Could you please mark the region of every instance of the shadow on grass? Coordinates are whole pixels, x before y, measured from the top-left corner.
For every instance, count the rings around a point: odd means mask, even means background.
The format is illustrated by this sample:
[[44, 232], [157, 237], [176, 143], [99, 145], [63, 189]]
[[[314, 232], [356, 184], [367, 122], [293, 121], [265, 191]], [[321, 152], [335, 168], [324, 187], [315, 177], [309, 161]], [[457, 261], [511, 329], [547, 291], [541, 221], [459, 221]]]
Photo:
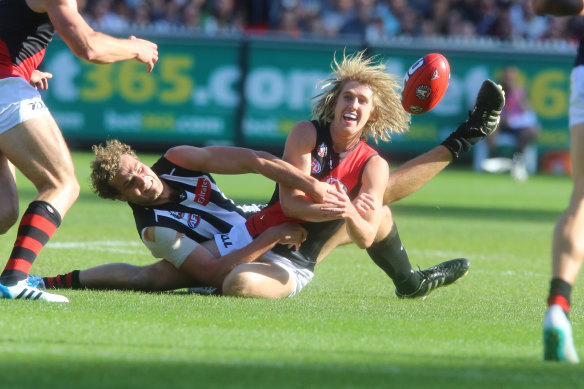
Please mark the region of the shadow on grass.
[[425, 361], [405, 356], [406, 362], [399, 361], [395, 365], [383, 366], [303, 364], [288, 364], [280, 362], [258, 362], [241, 360], [211, 363], [185, 360], [179, 361], [157, 361], [145, 355], [142, 361], [128, 360], [122, 357], [107, 361], [97, 358], [84, 359], [62, 356], [37, 361], [29, 356], [19, 358], [3, 358], [0, 362], [0, 378], [3, 389], [48, 388], [72, 389], [115, 388], [131, 389], [158, 388], [186, 389], [199, 388], [450, 388], [559, 388], [578, 387], [581, 383], [581, 371], [580, 367], [523, 360], [492, 361], [487, 366], [477, 366], [467, 359], [444, 359], [428, 357]]

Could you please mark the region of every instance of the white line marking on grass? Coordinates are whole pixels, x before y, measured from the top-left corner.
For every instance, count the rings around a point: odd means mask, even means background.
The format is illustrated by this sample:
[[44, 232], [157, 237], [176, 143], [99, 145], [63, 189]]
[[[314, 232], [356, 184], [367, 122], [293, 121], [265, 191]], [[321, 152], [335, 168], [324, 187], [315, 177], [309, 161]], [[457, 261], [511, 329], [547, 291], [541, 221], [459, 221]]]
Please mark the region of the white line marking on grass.
[[140, 242], [132, 241], [86, 241], [82, 242], [50, 242], [47, 247], [55, 249], [78, 249], [102, 252], [106, 252], [130, 254], [135, 254], [136, 250], [131, 248], [143, 247]]

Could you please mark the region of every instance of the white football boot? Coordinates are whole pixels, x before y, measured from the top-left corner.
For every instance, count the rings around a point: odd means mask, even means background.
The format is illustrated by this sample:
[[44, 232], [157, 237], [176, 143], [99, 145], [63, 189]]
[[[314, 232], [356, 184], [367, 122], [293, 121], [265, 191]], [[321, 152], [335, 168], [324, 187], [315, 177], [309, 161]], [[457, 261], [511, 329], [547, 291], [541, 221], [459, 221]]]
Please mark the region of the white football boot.
[[574, 344], [571, 324], [565, 312], [560, 305], [553, 304], [547, 310], [543, 325], [544, 360], [549, 361], [556, 361], [574, 363], [579, 363], [579, 359]]
[[28, 279], [25, 279], [12, 286], [7, 286], [0, 284], [0, 298], [7, 299], [17, 299], [38, 300], [50, 302], [69, 302], [69, 300], [64, 296], [49, 293], [29, 284]]

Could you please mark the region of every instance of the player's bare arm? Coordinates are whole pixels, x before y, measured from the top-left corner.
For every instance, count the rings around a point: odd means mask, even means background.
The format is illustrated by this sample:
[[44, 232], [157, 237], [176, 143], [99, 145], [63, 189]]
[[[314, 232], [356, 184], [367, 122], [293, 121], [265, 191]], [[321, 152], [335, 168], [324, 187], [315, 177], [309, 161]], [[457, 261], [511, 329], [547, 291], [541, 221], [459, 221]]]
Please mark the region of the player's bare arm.
[[226, 275], [236, 266], [240, 264], [253, 262], [260, 258], [278, 243], [293, 246], [297, 249], [306, 238], [307, 232], [304, 228], [297, 224], [293, 223], [285, 223], [271, 227], [258, 236], [252, 243], [238, 250], [232, 252], [222, 257], [217, 258], [206, 248], [201, 245], [197, 246], [188, 256], [178, 270], [188, 275], [199, 281], [216, 287], [220, 287]]
[[[316, 130], [313, 124], [307, 121], [301, 121], [295, 124], [285, 143], [285, 149], [283, 155], [283, 159], [302, 171], [307, 175], [310, 175], [311, 165], [311, 152], [314, 148], [316, 143]], [[323, 215], [319, 204], [315, 204], [310, 198], [306, 197], [302, 191], [295, 187], [280, 185], [280, 200], [283, 212], [286, 216], [308, 221], [320, 222], [321, 221], [332, 220]], [[326, 188], [331, 188], [331, 185], [324, 184]]]
[[531, 0], [531, 5], [533, 9], [536, 14], [541, 15], [547, 14], [559, 16], [584, 15], [584, 0]]
[[78, 12], [76, 0], [26, 0], [29, 7], [37, 12], [47, 12], [56, 31], [67, 44], [76, 56], [89, 62], [99, 64], [105, 64], [124, 60], [135, 59], [147, 65], [147, 71], [151, 72], [158, 59], [158, 49], [155, 43], [132, 36], [127, 39], [119, 39], [93, 30]]
[[[347, 234], [352, 241], [360, 248], [367, 248], [373, 243], [381, 220], [381, 216], [382, 202], [389, 174], [389, 168], [387, 162], [382, 158], [378, 156], [372, 158], [365, 167], [362, 179], [362, 187], [358, 197], [352, 202], [337, 182], [337, 194], [333, 191], [329, 192], [332, 196], [325, 198], [325, 204], [321, 209], [329, 216], [333, 216], [344, 219], [346, 223]], [[361, 202], [365, 203], [361, 210], [357, 209], [356, 205]]]
[[270, 153], [243, 148], [214, 146], [199, 148], [191, 146], [179, 146], [171, 149], [166, 153], [165, 157], [172, 162], [187, 169], [219, 174], [238, 174], [253, 173], [260, 174], [283, 185], [296, 188], [310, 196], [315, 202], [321, 202], [326, 193], [327, 185], [319, 181], [290, 164], [276, 157]]

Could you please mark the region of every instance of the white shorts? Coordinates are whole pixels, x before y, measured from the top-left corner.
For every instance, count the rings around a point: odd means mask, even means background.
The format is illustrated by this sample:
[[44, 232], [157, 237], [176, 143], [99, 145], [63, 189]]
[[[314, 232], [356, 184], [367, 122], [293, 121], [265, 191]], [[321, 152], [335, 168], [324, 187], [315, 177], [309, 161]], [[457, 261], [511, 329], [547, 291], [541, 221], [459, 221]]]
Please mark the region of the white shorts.
[[0, 134], [27, 120], [35, 118], [50, 113], [42, 100], [38, 91], [24, 79], [19, 77], [11, 77], [9, 78], [0, 79]]
[[583, 123], [584, 123], [584, 65], [580, 65], [573, 68], [571, 72], [570, 89], [569, 114], [569, 123], [570, 127]]
[[[292, 297], [298, 293], [312, 280], [314, 273], [308, 269], [300, 267], [288, 259], [269, 250], [258, 262], [266, 263], [275, 265], [287, 271], [290, 275], [295, 284], [294, 289], [287, 297]], [[231, 252], [246, 246], [252, 242], [253, 240], [244, 223], [232, 227], [229, 233], [223, 234], [215, 234], [215, 241], [221, 257]]]

